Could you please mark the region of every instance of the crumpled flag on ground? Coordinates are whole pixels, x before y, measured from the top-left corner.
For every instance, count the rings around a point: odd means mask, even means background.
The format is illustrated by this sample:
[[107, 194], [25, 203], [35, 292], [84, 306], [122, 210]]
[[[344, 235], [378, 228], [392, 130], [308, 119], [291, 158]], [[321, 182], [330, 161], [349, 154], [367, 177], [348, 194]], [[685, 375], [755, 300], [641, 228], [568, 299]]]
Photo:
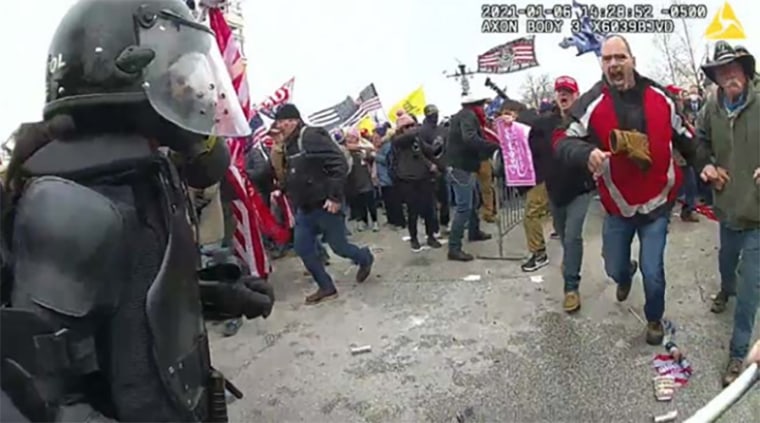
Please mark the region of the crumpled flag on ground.
[[[659, 354], [654, 356], [652, 364], [656, 372], [660, 375], [668, 375], [674, 377], [676, 386], [679, 387], [685, 386], [692, 373], [692, 368], [689, 362], [684, 358], [677, 362], [670, 354]], [[664, 318], [662, 322], [664, 333], [663, 346], [670, 342], [675, 342], [675, 339], [677, 330], [674, 322]]]
[[679, 363], [668, 354], [656, 354], [653, 359], [652, 364], [656, 372], [660, 375], [668, 375], [674, 377], [676, 386], [681, 387], [686, 385], [693, 372], [691, 365], [686, 359], [682, 359]]

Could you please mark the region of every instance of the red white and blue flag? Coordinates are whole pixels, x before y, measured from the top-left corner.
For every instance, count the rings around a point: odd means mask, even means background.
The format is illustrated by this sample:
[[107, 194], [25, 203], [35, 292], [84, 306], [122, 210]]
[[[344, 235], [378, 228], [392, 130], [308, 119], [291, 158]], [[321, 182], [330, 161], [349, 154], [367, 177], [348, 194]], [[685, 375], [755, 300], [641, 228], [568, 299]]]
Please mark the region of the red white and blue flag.
[[256, 106], [259, 113], [271, 119], [274, 119], [274, 115], [278, 107], [287, 103], [291, 103], [292, 101], [295, 77], [292, 77], [280, 87], [270, 96]]
[[273, 142], [272, 138], [268, 135], [269, 131], [269, 127], [264, 121], [262, 114], [255, 110], [254, 110], [251, 117], [249, 122], [252, 133], [252, 141], [254, 145], [261, 143], [268, 148], [271, 148]]
[[[271, 264], [266, 253], [262, 237], [262, 231], [280, 244], [286, 243], [290, 236], [289, 227], [279, 224], [247, 176], [245, 169], [246, 138], [227, 139], [231, 162], [226, 176], [238, 199], [232, 201], [232, 209], [235, 222], [235, 229], [233, 237], [233, 247], [236, 255], [245, 262], [253, 276], [265, 279], [271, 271]], [[209, 23], [216, 36], [217, 43], [226, 64], [239, 100], [248, 120], [252, 115], [244, 58], [239, 45], [235, 39], [221, 11], [217, 8], [211, 8], [209, 12]]]

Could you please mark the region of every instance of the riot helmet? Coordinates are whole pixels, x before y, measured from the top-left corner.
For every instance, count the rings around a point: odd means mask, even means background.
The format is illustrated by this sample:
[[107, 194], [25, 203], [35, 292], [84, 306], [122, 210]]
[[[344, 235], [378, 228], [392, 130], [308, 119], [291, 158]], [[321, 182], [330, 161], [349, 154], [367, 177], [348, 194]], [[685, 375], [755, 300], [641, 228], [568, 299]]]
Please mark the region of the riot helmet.
[[191, 11], [183, 0], [79, 0], [64, 16], [50, 45], [46, 80], [47, 96], [44, 111], [45, 119], [81, 108], [111, 105], [147, 103], [162, 118], [188, 132], [206, 136], [240, 137], [250, 135], [250, 129], [213, 33], [208, 27], [194, 21]]

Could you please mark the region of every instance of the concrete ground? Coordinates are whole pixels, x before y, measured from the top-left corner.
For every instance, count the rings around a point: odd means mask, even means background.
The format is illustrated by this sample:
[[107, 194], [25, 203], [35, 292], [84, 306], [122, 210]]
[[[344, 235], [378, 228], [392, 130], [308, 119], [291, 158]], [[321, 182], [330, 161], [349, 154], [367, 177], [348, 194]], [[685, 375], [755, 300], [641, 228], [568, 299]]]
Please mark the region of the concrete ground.
[[[297, 258], [288, 258], [275, 262], [276, 307], [271, 318], [246, 322], [236, 337], [222, 338], [212, 326], [213, 361], [247, 396], [229, 405], [231, 422], [457, 422], [602, 422], [651, 422], [654, 416], [678, 409], [680, 422], [720, 392], [720, 375], [726, 363], [733, 307], [722, 316], [709, 313], [710, 295], [716, 291], [717, 230], [714, 222], [689, 223], [673, 220], [667, 253], [667, 317], [677, 325], [676, 341], [686, 352], [695, 373], [671, 403], [657, 403], [653, 397], [651, 357], [664, 349], [644, 344], [644, 325], [629, 311], [629, 307], [642, 317], [643, 293], [639, 273], [628, 301], [616, 303], [614, 286], [604, 275], [600, 254], [601, 212], [594, 202], [585, 229], [586, 245], [581, 291], [584, 308], [572, 317], [561, 312], [562, 284], [559, 269], [561, 250], [558, 241], [548, 240], [551, 265], [529, 275], [520, 271], [519, 262], [479, 260], [468, 263], [447, 262], [444, 249], [411, 253], [400, 232], [390, 230], [353, 236], [358, 243], [371, 245], [377, 259], [372, 278], [361, 286], [353, 281], [356, 269], [345, 260], [334, 258], [330, 270], [338, 282], [340, 298], [317, 306], [304, 306], [304, 296], [314, 289]], [[725, 422], [758, 422], [760, 388], [756, 388], [721, 419]], [[519, 227], [505, 241], [507, 252], [522, 254], [525, 240]], [[496, 240], [465, 246], [473, 253], [496, 255]], [[371, 345], [372, 352], [352, 357], [351, 346]], [[479, 275], [481, 280], [464, 280], [471, 275]], [[483, 228], [495, 234], [495, 227]]]

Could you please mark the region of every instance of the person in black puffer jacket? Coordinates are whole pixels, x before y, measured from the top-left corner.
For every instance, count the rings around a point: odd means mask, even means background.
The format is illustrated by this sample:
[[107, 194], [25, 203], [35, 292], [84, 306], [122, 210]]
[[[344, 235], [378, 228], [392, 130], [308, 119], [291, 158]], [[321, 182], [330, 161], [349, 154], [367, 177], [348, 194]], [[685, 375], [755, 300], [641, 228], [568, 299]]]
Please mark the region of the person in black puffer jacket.
[[441, 244], [437, 240], [435, 236], [437, 225], [435, 214], [434, 178], [441, 172], [440, 166], [434, 156], [432, 149], [420, 139], [420, 128], [408, 114], [403, 113], [396, 119], [397, 131], [391, 140], [394, 158], [392, 174], [394, 178], [394, 184], [398, 184], [400, 191], [408, 210], [408, 217], [407, 221], [411, 247], [413, 251], [418, 251], [422, 248], [418, 240], [417, 225], [419, 215], [424, 219], [428, 245], [432, 248], [440, 248]]

